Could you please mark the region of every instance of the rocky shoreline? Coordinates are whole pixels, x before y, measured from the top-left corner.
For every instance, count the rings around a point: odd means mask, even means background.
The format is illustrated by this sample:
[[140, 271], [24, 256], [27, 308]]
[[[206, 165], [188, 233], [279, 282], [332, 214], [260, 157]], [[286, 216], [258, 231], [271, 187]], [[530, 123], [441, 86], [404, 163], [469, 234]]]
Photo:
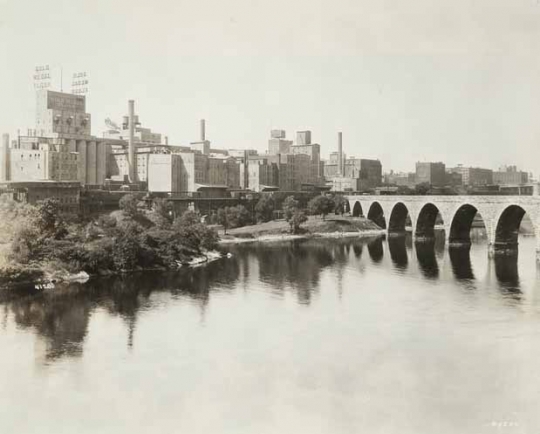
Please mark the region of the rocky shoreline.
[[[11, 288], [22, 287], [26, 288], [31, 287], [38, 290], [45, 290], [54, 289], [58, 284], [85, 283], [92, 278], [99, 277], [126, 274], [135, 272], [164, 270], [171, 270], [176, 268], [156, 267], [141, 268], [116, 272], [107, 269], [97, 274], [90, 274], [84, 271], [73, 273], [63, 269], [54, 269], [56, 270], [33, 268], [20, 268], [18, 275], [0, 276], [0, 289], [7, 290]], [[177, 261], [177, 265], [176, 269], [201, 266], [222, 258], [230, 257], [231, 253], [224, 253], [215, 250], [208, 251], [184, 261]]]

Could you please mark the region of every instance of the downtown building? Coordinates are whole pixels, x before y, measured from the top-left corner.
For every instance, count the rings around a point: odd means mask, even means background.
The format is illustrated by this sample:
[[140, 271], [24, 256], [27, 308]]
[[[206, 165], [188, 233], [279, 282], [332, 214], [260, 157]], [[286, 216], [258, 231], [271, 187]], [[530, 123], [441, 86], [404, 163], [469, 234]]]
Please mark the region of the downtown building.
[[311, 142], [311, 131], [297, 131], [296, 144], [291, 140], [286, 140], [286, 132], [282, 130], [272, 130], [268, 145], [268, 152], [264, 155], [249, 155], [248, 160], [248, 188], [253, 191], [303, 191], [319, 189], [323, 186], [322, 166], [320, 156], [320, 144]]
[[501, 167], [498, 171], [493, 172], [493, 184], [504, 186], [512, 185], [517, 186], [529, 183], [529, 174], [526, 172], [518, 170], [516, 166], [513, 166], [505, 166]]
[[245, 182], [246, 173], [247, 151], [241, 153], [235, 152], [235, 156], [230, 156], [228, 150], [212, 149], [210, 140], [206, 140], [205, 121], [201, 120], [200, 140], [190, 143], [190, 147], [181, 147], [169, 146], [165, 149], [161, 149], [157, 152], [151, 152], [148, 157], [148, 191], [153, 192], [182, 193], [191, 194], [195, 193], [205, 196], [225, 196], [228, 191], [242, 189]]
[[417, 162], [416, 165], [415, 177], [415, 181], [416, 185], [421, 184], [427, 184], [434, 187], [444, 187], [447, 181], [446, 168], [444, 163], [440, 162]]
[[379, 160], [347, 157], [342, 148], [342, 132], [338, 133], [338, 150], [330, 154], [329, 160], [323, 162], [323, 175], [332, 191], [364, 191], [371, 190], [382, 185], [382, 165]]
[[460, 165], [453, 168], [449, 168], [448, 171], [451, 174], [457, 174], [461, 176], [461, 185], [468, 187], [478, 187], [489, 186], [494, 184], [493, 174], [493, 170], [484, 168], [474, 167], [467, 167]]

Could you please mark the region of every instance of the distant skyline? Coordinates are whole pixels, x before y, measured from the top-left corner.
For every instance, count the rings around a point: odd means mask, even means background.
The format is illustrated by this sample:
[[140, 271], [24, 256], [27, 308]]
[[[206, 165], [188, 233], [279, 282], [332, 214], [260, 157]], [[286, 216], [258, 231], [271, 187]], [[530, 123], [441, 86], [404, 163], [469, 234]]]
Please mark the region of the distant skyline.
[[343, 131], [344, 152], [351, 156], [381, 159], [384, 171], [414, 171], [415, 161], [443, 161], [449, 166], [460, 164], [493, 168], [512, 163], [536, 175], [540, 174], [540, 2], [536, 0], [455, 0], [451, 2], [436, 0], [390, 0], [276, 1], [232, 0], [227, 2], [182, 0], [126, 1], [0, 0], [0, 50], [3, 54], [0, 72], [0, 132], [14, 133], [34, 126], [35, 95], [32, 76], [36, 65], [63, 66], [66, 77], [64, 90], [70, 90], [71, 73], [87, 70], [91, 84], [86, 107], [92, 115], [92, 133], [101, 137], [106, 117], [118, 122], [127, 111], [127, 99], [135, 99], [137, 112], [143, 125], [169, 137], [169, 144], [186, 144], [199, 138], [199, 118], [207, 120], [207, 136], [215, 148], [252, 148], [264, 152], [272, 128], [285, 129], [292, 140], [297, 130], [311, 130], [313, 141], [321, 144], [324, 158], [337, 148], [337, 131]]

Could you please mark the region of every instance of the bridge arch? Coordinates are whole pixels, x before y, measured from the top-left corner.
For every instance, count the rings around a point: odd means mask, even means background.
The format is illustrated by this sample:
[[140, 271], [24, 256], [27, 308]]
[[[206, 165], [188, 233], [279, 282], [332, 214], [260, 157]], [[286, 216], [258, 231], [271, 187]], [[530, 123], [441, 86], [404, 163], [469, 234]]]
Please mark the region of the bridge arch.
[[397, 202], [392, 208], [388, 222], [388, 233], [404, 233], [406, 228], [407, 218], [409, 215], [409, 210], [403, 202]]
[[[480, 216], [477, 208], [470, 204], [463, 204], [455, 212], [452, 218], [448, 238], [450, 245], [466, 245], [471, 243], [471, 231], [476, 215]], [[482, 221], [485, 223], [482, 216]]]
[[518, 244], [519, 229], [522, 221], [527, 211], [522, 207], [518, 205], [510, 205], [502, 210], [497, 219], [496, 222], [494, 242], [494, 246], [496, 250], [501, 249], [505, 250], [508, 249], [516, 249]]
[[386, 221], [383, 209], [380, 203], [376, 201], [371, 203], [368, 211], [367, 218], [375, 223], [383, 229], [386, 229]]
[[363, 216], [363, 210], [360, 202], [358, 201], [356, 201], [352, 209], [352, 216], [354, 217], [358, 217]]
[[430, 202], [422, 206], [419, 213], [418, 213], [415, 231], [415, 237], [419, 239], [426, 238], [430, 239], [435, 237], [435, 227], [438, 222], [438, 216], [442, 221], [442, 223], [445, 223], [440, 212], [439, 208], [435, 205]]

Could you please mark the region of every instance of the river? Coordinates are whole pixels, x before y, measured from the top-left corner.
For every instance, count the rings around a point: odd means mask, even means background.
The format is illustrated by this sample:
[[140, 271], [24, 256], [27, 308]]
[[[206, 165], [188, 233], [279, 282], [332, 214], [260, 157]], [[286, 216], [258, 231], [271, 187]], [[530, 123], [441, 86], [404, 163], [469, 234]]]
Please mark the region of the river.
[[0, 433], [127, 433], [412, 433], [540, 433], [540, 281], [534, 255], [535, 238], [520, 237], [520, 255], [488, 259], [487, 246], [480, 240], [468, 250], [448, 250], [442, 242], [414, 245], [409, 238], [318, 240], [227, 246], [234, 256], [193, 269], [167, 273], [157, 272], [95, 280], [58, 291], [3, 293], [0, 299]]

